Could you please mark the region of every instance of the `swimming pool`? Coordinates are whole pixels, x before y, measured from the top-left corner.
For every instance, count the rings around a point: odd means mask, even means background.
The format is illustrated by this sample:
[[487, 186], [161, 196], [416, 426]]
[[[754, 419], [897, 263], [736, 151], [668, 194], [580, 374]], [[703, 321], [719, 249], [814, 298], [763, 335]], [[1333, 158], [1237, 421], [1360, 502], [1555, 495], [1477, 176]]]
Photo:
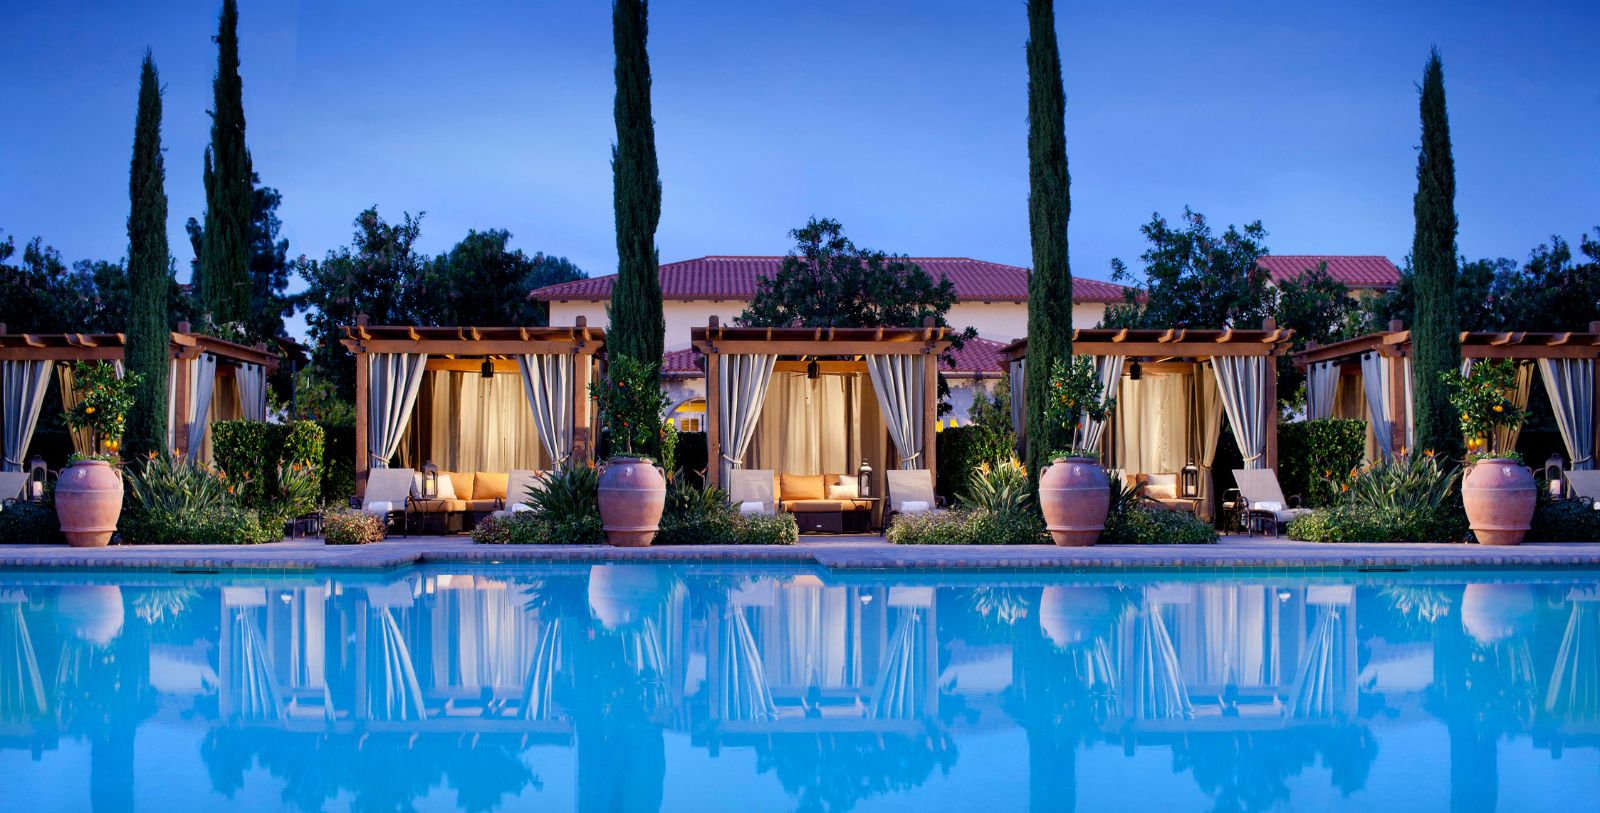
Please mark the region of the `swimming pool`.
[[385, 573], [0, 572], [0, 787], [37, 810], [731, 810], [1591, 810], [1600, 791], [1600, 576], [1593, 572], [1123, 575], [833, 573], [822, 569], [600, 564], [592, 566], [430, 566]]

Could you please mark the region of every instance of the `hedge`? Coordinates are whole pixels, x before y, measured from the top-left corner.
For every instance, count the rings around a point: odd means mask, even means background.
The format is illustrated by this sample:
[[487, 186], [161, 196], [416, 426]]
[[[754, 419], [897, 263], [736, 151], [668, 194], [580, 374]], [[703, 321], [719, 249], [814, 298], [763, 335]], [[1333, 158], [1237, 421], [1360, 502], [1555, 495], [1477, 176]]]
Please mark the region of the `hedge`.
[[1279, 424], [1279, 480], [1286, 495], [1300, 495], [1308, 507], [1326, 506], [1334, 502], [1334, 478], [1339, 478], [1362, 464], [1365, 450], [1366, 423], [1352, 419], [1322, 419], [1310, 421], [1283, 423]]
[[355, 493], [355, 428], [352, 422], [318, 422], [324, 433], [324, 452], [322, 460], [322, 495], [324, 503], [330, 505], [344, 505]]
[[277, 470], [280, 464], [297, 463], [325, 472], [325, 431], [319, 424], [307, 421], [295, 421], [288, 424], [280, 424], [240, 420], [218, 421], [212, 425], [213, 458], [218, 466], [232, 478], [249, 480], [242, 497], [245, 506], [260, 507], [265, 503], [264, 494], [276, 493]]

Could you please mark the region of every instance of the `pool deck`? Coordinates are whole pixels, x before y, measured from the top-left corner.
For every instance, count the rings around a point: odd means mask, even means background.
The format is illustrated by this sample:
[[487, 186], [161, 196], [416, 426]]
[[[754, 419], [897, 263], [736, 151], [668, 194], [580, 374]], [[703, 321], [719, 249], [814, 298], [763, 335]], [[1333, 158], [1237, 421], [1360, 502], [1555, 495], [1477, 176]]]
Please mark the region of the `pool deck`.
[[1315, 544], [1276, 538], [1230, 536], [1213, 545], [1057, 547], [1047, 546], [893, 546], [878, 537], [805, 537], [795, 546], [682, 546], [627, 549], [601, 546], [526, 546], [474, 545], [468, 537], [401, 537], [366, 546], [327, 546], [317, 539], [298, 539], [260, 546], [122, 546], [94, 549], [33, 545], [0, 545], [0, 568], [133, 568], [221, 570], [388, 569], [420, 564], [651, 562], [730, 562], [814, 565], [836, 570], [1062, 569], [1067, 570], [1208, 570], [1223, 569], [1320, 570], [1366, 568], [1475, 568], [1600, 567], [1600, 543], [1528, 543], [1513, 547], [1429, 544]]

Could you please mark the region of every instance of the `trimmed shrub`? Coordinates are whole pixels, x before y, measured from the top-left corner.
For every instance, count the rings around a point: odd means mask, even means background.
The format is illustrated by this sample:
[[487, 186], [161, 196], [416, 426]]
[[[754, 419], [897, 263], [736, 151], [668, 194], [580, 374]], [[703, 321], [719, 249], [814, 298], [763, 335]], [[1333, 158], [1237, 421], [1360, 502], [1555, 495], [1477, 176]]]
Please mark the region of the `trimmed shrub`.
[[53, 505], [49, 503], [18, 502], [6, 505], [0, 511], [0, 543], [29, 544], [56, 544], [66, 542], [60, 531], [58, 519]]
[[321, 469], [321, 484], [322, 502], [327, 505], [345, 505], [355, 494], [355, 428], [353, 422], [318, 422], [324, 433], [324, 450]]
[[1453, 542], [1461, 540], [1466, 534], [1466, 518], [1457, 503], [1453, 511], [1408, 511], [1391, 507], [1349, 504], [1342, 504], [1333, 507], [1318, 509], [1291, 522], [1286, 529], [1289, 538], [1302, 541], [1337, 543], [1383, 542]]
[[793, 516], [785, 513], [773, 515], [742, 515], [729, 503], [726, 492], [717, 488], [693, 485], [680, 476], [673, 479], [668, 486], [666, 506], [654, 544], [659, 545], [704, 544], [792, 544], [798, 541], [798, 525]]
[[[296, 421], [286, 424], [235, 420], [213, 423], [213, 456], [218, 468], [242, 485], [240, 495], [245, 506], [261, 509], [271, 508], [274, 513], [285, 514], [288, 508], [273, 505], [281, 500], [285, 487], [279, 480], [280, 472], [291, 466], [299, 466], [309, 470], [309, 474], [296, 471], [297, 480], [311, 479], [320, 495], [324, 457], [325, 435], [323, 428], [309, 421]], [[295, 483], [298, 495], [306, 487], [301, 483]]]
[[1308, 508], [1332, 505], [1336, 500], [1339, 481], [1361, 465], [1364, 454], [1366, 425], [1363, 421], [1351, 419], [1324, 419], [1279, 424], [1279, 478], [1285, 493], [1302, 495]]
[[1548, 491], [1541, 491], [1539, 505], [1533, 518], [1527, 540], [1541, 542], [1600, 542], [1600, 511], [1595, 510], [1595, 506], [1589, 499], [1548, 500]]
[[282, 541], [281, 528], [267, 528], [263, 526], [256, 512], [230, 505], [222, 505], [195, 511], [176, 513], [163, 510], [150, 511], [139, 509], [123, 513], [123, 542], [138, 544], [246, 545]]
[[472, 539], [478, 544], [519, 544], [604, 545], [604, 534], [597, 514], [568, 517], [549, 521], [530, 511], [492, 516], [480, 521], [472, 533]]
[[324, 543], [330, 545], [354, 545], [375, 543], [383, 540], [386, 535], [383, 519], [360, 511], [345, 509], [339, 509], [325, 513], [323, 520]]
[[970, 529], [972, 512], [956, 510], [932, 510], [918, 513], [901, 515], [895, 518], [886, 531], [886, 540], [893, 544], [955, 545], [972, 544], [973, 535]]
[[986, 464], [998, 464], [1011, 460], [1016, 454], [1009, 436], [998, 438], [984, 427], [968, 425], [947, 428], [936, 434], [937, 464], [935, 488], [937, 496], [951, 502], [967, 487], [971, 473]]
[[1187, 513], [1141, 505], [1108, 516], [1105, 530], [1099, 540], [1100, 544], [1211, 544], [1217, 541], [1217, 532], [1211, 525]]

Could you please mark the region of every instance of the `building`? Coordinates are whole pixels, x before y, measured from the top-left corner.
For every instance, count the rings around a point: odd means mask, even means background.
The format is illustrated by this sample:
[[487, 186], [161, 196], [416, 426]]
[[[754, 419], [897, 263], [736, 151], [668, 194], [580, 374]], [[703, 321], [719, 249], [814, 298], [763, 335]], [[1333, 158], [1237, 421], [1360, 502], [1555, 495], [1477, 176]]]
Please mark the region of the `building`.
[[1259, 265], [1268, 272], [1270, 280], [1275, 284], [1294, 278], [1325, 263], [1330, 276], [1345, 285], [1353, 297], [1360, 298], [1389, 292], [1398, 286], [1401, 272], [1387, 257], [1366, 255], [1358, 256], [1305, 255], [1270, 255], [1259, 259]]

